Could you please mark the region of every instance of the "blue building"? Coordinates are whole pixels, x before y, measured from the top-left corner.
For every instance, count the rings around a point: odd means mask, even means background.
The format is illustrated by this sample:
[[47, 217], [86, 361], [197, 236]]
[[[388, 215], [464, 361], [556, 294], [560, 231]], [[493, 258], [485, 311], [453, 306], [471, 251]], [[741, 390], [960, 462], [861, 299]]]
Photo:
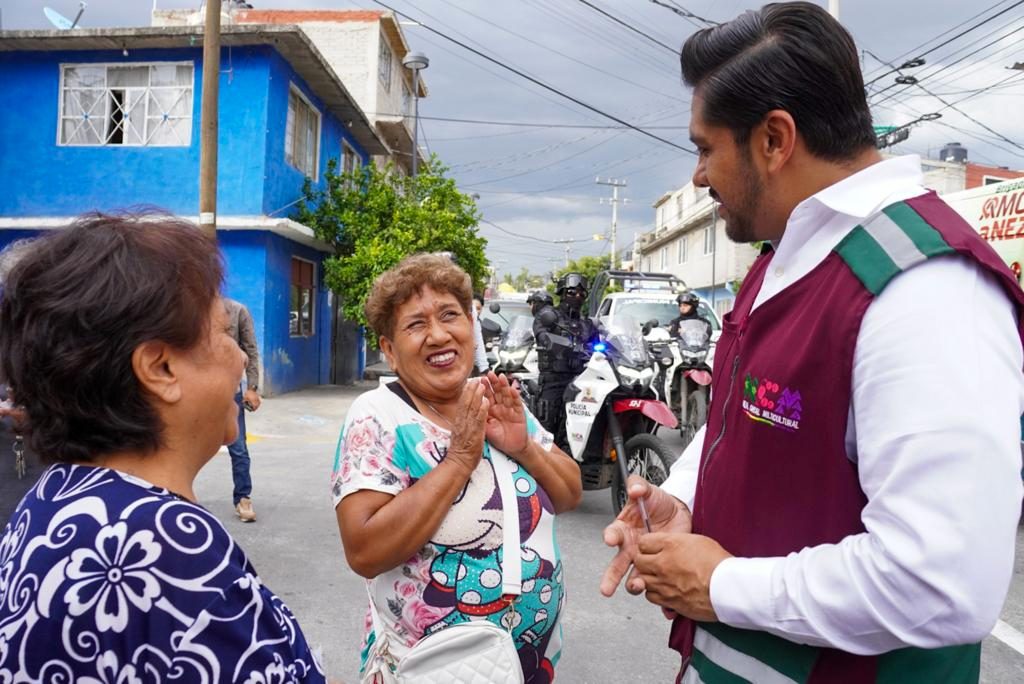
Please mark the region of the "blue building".
[[[338, 77], [302, 31], [293, 25], [223, 26], [219, 102], [218, 235], [227, 267], [226, 295], [244, 303], [253, 315], [261, 350], [261, 390], [268, 395], [317, 384], [350, 382], [362, 375], [365, 351], [357, 328], [340, 320], [339, 304], [323, 284], [323, 259], [330, 249], [307, 227], [289, 219], [307, 176], [321, 187], [329, 158], [347, 169], [387, 150]], [[152, 205], [196, 221], [198, 217], [202, 35], [199, 26], [120, 29], [77, 29], [73, 31], [0, 31], [0, 79], [15, 106], [0, 107], [0, 248], [18, 239], [61, 227], [84, 211]]]

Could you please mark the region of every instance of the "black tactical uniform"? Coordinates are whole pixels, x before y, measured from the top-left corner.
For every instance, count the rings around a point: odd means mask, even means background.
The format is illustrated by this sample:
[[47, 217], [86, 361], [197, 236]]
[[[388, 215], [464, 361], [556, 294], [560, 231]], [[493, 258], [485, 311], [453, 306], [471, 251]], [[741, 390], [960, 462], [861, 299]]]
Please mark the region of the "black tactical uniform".
[[685, 320], [698, 320], [704, 323], [709, 341], [713, 331], [713, 325], [705, 318], [698, 313], [699, 299], [694, 293], [682, 293], [677, 298], [677, 302], [680, 306], [685, 303], [691, 306], [689, 314], [681, 314], [671, 321], [669, 327], [669, 334], [674, 338], [678, 336], [680, 323]]
[[[587, 294], [587, 283], [584, 277], [576, 273], [568, 273], [558, 280], [557, 292], [561, 300], [557, 307], [546, 305], [539, 309], [534, 320], [534, 334], [541, 341], [543, 332], [572, 340], [572, 346], [556, 345], [547, 350], [538, 343], [538, 360], [540, 389], [537, 408], [538, 418], [545, 427], [555, 435], [556, 443], [564, 450], [568, 449], [565, 427], [565, 390], [584, 368], [589, 357], [588, 345], [594, 339], [596, 331], [592, 321], [581, 314], [581, 308]], [[558, 317], [554, 324], [546, 326], [541, 323], [541, 313], [549, 308]]]

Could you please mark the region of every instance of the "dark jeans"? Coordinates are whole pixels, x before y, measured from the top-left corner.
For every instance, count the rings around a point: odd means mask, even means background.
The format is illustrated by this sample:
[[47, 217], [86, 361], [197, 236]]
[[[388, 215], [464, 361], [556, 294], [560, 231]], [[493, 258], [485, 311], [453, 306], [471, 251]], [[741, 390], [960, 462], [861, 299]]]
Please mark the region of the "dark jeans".
[[235, 394], [235, 400], [238, 407], [238, 425], [239, 433], [235, 442], [227, 447], [232, 461], [232, 472], [234, 485], [233, 498], [234, 504], [237, 505], [241, 499], [251, 495], [252, 487], [250, 472], [250, 456], [248, 452], [246, 441], [245, 414], [241, 390]]

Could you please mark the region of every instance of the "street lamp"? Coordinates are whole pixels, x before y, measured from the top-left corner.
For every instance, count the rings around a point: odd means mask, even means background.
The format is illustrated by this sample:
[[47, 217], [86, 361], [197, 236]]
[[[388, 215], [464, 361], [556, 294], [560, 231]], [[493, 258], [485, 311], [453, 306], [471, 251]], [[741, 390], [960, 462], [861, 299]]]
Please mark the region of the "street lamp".
[[412, 175], [415, 179], [417, 172], [418, 150], [418, 77], [419, 71], [429, 66], [429, 60], [422, 52], [408, 52], [402, 60], [403, 67], [404, 66], [412, 71], [412, 76], [414, 107], [414, 123], [413, 138], [412, 161]]

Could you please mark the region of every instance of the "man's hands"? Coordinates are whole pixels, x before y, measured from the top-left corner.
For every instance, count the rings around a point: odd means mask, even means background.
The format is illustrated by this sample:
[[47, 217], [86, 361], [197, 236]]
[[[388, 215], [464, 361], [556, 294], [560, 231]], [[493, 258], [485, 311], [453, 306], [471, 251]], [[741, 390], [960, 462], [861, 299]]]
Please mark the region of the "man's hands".
[[[687, 533], [691, 532], [691, 516], [686, 506], [666, 492], [637, 476], [631, 476], [628, 481], [627, 491], [629, 500], [614, 522], [604, 529], [604, 541], [606, 545], [620, 548], [606, 569], [601, 583], [600, 592], [607, 597], [613, 594], [633, 563], [638, 551], [637, 542], [646, 531], [636, 502], [642, 498], [649, 516], [652, 532]], [[626, 590], [635, 595], [645, 590], [642, 581], [634, 570], [626, 581]]]
[[256, 390], [247, 388], [243, 396], [243, 401], [251, 406], [253, 411], [257, 410], [261, 404], [261, 399]]
[[653, 533], [642, 536], [639, 541], [639, 551], [634, 560], [634, 572], [646, 592], [646, 598], [666, 610], [699, 621], [718, 621], [710, 599], [710, 585], [713, 572], [722, 561], [732, 556], [714, 540], [702, 535], [671, 533]]
[[[721, 561], [731, 556], [716, 541], [704, 536], [691, 534], [691, 514], [687, 507], [669, 494], [638, 477], [631, 475], [628, 486], [629, 502], [616, 519], [604, 532], [604, 542], [619, 549], [606, 570], [600, 586], [602, 595], [611, 596], [627, 573], [626, 590], [632, 594], [646, 593], [646, 599], [662, 607], [665, 617], [672, 619], [677, 614], [701, 621], [712, 621], [717, 619], [710, 601], [710, 576]], [[637, 502], [643, 498], [650, 518], [652, 533], [646, 533]]]

